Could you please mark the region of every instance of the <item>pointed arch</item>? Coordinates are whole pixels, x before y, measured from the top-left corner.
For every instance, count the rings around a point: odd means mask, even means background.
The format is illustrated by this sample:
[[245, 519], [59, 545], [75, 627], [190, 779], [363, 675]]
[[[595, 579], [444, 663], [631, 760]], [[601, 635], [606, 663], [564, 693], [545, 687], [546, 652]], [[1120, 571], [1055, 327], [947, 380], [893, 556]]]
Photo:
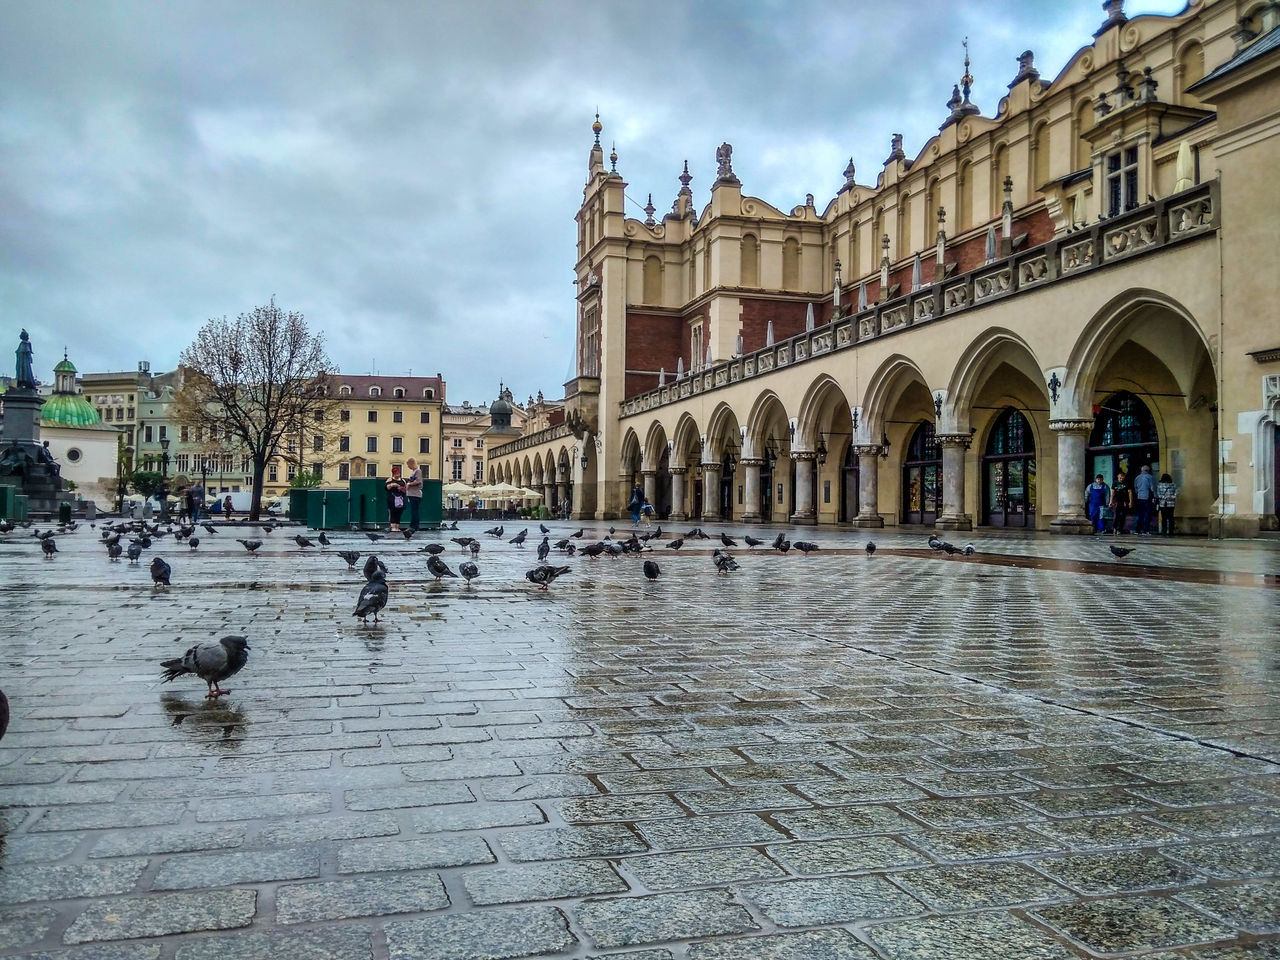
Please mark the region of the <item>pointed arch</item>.
[[666, 451], [667, 437], [665, 429], [660, 421], [656, 420], [650, 424], [643, 447], [643, 461], [644, 469], [656, 469]]
[[[773, 390], [765, 390], [754, 400], [747, 419], [747, 441], [750, 445], [752, 456], [760, 456], [766, 445], [769, 423], [778, 415], [786, 423], [788, 416], [785, 405]], [[745, 445], [743, 456], [748, 455]]]
[[818, 420], [834, 395], [849, 405], [849, 400], [842, 385], [830, 374], [822, 374], [811, 383], [800, 404], [797, 416], [798, 423], [794, 443], [796, 449], [813, 451], [816, 447]]
[[735, 412], [729, 404], [722, 401], [714, 409], [708, 421], [706, 432], [709, 459], [719, 459], [725, 437], [725, 431], [730, 429], [734, 432], [733, 440], [736, 447], [740, 441], [738, 434], [739, 423]]
[[918, 382], [928, 391], [928, 381], [919, 367], [914, 361], [901, 354], [894, 354], [884, 360], [869, 380], [862, 398], [863, 413], [861, 420], [860, 434], [875, 439], [884, 429], [889, 411], [906, 388], [913, 382]]
[[1021, 336], [1005, 328], [993, 327], [984, 331], [969, 344], [958, 358], [948, 383], [943, 425], [946, 431], [962, 432], [970, 427], [970, 417], [976, 396], [999, 364], [1007, 363], [1028, 378], [1048, 404], [1048, 396], [1041, 364], [1028, 344]]
[[620, 449], [618, 476], [629, 478], [640, 468], [642, 457], [642, 452], [639, 438], [634, 428], [628, 427], [624, 434]]
[[696, 451], [700, 443], [700, 432], [696, 422], [690, 414], [685, 412], [678, 421], [673, 436], [675, 443], [671, 458], [672, 467], [683, 467], [691, 465], [686, 455], [691, 449]]

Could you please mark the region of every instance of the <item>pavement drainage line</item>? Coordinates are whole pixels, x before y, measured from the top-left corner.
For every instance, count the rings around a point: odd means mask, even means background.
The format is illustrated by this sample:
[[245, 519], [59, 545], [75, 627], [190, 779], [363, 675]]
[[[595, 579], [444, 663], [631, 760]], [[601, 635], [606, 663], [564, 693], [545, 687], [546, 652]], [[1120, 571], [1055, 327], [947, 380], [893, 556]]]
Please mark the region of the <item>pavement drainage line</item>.
[[952, 679], [961, 679], [1007, 695], [1069, 710], [1076, 713], [1098, 719], [1102, 719], [1169, 737], [1176, 740], [1193, 743], [1214, 750], [1225, 752], [1235, 757], [1258, 760], [1270, 764], [1276, 763], [1272, 758], [1203, 740], [1196, 737], [1165, 729], [1122, 717], [1100, 712], [1061, 701], [1054, 698], [1010, 689], [991, 682], [960, 673], [953, 673], [941, 668], [925, 665], [912, 660], [855, 645], [841, 643], [814, 633], [805, 633], [810, 637], [848, 649], [855, 650], [894, 663], [906, 665]]

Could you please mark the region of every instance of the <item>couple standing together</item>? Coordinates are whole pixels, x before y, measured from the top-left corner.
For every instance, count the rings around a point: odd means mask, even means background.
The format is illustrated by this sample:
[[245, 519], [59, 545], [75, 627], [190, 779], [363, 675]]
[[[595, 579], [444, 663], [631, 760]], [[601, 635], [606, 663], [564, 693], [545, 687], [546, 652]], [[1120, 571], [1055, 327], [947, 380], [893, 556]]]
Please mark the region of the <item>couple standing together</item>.
[[399, 465], [392, 466], [392, 475], [386, 482], [387, 498], [391, 532], [401, 532], [400, 520], [407, 505], [410, 512], [410, 529], [416, 532], [419, 528], [421, 500], [423, 491], [423, 473], [415, 458], [409, 457], [405, 463], [411, 472], [406, 479], [403, 475]]

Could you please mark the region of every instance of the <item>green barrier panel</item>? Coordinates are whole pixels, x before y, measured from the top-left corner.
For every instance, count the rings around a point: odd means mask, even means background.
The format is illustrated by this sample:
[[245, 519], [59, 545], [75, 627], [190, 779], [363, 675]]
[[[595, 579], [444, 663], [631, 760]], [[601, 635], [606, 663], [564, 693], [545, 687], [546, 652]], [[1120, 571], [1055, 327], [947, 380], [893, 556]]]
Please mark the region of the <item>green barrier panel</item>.
[[423, 480], [423, 494], [421, 503], [419, 520], [421, 525], [440, 525], [443, 515], [443, 496], [442, 492], [443, 480]]
[[14, 498], [14, 515], [11, 519], [19, 521], [24, 521], [28, 519], [29, 501], [29, 496], [22, 494], [16, 494]]
[[72, 504], [65, 502], [59, 504], [58, 509], [59, 524], [70, 524], [72, 517]]
[[360, 478], [349, 481], [350, 495], [349, 522], [357, 526], [371, 526], [389, 523], [389, 514], [386, 501], [385, 479], [373, 478]]
[[16, 511], [15, 498], [17, 494], [17, 488], [10, 485], [0, 485], [0, 519], [6, 519], [11, 520], [16, 519]]
[[324, 530], [346, 528], [350, 523], [350, 494], [349, 490], [313, 489], [308, 491], [306, 517], [307, 526], [312, 529]]
[[309, 489], [289, 489], [288, 494], [288, 505], [287, 516], [290, 521], [300, 522], [306, 519]]

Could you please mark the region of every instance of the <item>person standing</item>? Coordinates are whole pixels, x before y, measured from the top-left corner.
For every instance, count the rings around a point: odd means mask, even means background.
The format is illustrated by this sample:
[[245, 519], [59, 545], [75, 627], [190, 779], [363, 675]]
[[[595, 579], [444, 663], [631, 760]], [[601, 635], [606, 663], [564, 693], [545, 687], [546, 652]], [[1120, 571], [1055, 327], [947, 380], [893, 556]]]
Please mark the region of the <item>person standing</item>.
[[1124, 528], [1132, 507], [1132, 491], [1127, 481], [1126, 473], [1122, 471], [1116, 476], [1111, 495], [1111, 504], [1113, 512], [1113, 534], [1122, 535], [1126, 532]]
[[230, 494], [227, 494], [223, 502], [223, 508], [224, 520], [231, 521], [234, 510], [232, 498]]
[[1135, 534], [1146, 535], [1152, 535], [1152, 523], [1155, 513], [1156, 483], [1149, 464], [1143, 464], [1133, 483], [1133, 495], [1136, 507]]
[[1086, 487], [1085, 500], [1087, 514], [1094, 527], [1094, 533], [1102, 533], [1105, 529], [1105, 521], [1104, 510], [1108, 505], [1110, 491], [1108, 485], [1104, 482], [1103, 474], [1097, 474], [1093, 483]]
[[195, 481], [188, 490], [190, 522], [194, 524], [201, 519], [201, 511], [204, 505], [205, 499], [205, 491], [201, 481]]
[[410, 529], [416, 532], [419, 528], [421, 501], [423, 493], [423, 474], [415, 458], [411, 457], [405, 462], [411, 472], [406, 481], [406, 493], [410, 514]]
[[392, 469], [392, 475], [386, 482], [387, 500], [390, 522], [389, 528], [391, 532], [401, 532], [400, 521], [407, 502], [407, 493], [406, 484], [401, 475], [401, 468], [396, 464]]
[[1178, 493], [1178, 489], [1172, 478], [1168, 473], [1163, 473], [1156, 488], [1156, 500], [1159, 512], [1159, 534], [1167, 536], [1172, 536], [1174, 525], [1174, 514]]
[[640, 520], [640, 515], [644, 501], [644, 493], [642, 488], [638, 482], [633, 487], [628, 505], [632, 520], [634, 525], [638, 525]]

